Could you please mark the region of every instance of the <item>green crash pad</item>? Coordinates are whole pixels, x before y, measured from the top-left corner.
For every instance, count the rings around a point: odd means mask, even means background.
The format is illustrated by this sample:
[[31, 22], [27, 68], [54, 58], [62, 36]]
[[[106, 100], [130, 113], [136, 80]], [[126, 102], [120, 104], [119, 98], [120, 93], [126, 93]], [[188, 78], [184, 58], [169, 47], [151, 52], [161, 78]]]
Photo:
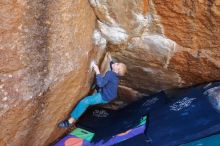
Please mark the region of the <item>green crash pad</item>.
[[190, 143], [181, 145], [182, 146], [220, 146], [220, 134], [216, 135], [205, 138], [195, 141], [194, 141]]
[[80, 128], [77, 128], [73, 130], [70, 134], [71, 135], [78, 137], [82, 139], [90, 142], [94, 136], [94, 133], [88, 131]]

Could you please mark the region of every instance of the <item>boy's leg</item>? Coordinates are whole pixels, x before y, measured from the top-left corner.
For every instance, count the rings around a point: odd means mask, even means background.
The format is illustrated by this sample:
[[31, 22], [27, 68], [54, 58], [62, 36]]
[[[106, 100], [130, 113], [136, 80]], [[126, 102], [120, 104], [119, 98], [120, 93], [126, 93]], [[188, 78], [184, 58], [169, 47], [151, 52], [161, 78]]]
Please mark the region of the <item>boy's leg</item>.
[[90, 105], [103, 104], [107, 103], [107, 101], [103, 100], [100, 93], [95, 93], [97, 94], [94, 94], [90, 96], [88, 96], [81, 100], [73, 110], [71, 113], [71, 117], [67, 120], [69, 121], [66, 120], [60, 123], [59, 122], [59, 127], [62, 128], [68, 127], [73, 123], [75, 123], [78, 118], [83, 114]]
[[96, 93], [90, 96], [88, 96], [81, 100], [75, 108], [71, 113], [71, 118], [75, 120], [77, 120], [86, 110], [90, 105], [103, 104], [107, 103], [107, 101], [103, 100], [100, 93]]

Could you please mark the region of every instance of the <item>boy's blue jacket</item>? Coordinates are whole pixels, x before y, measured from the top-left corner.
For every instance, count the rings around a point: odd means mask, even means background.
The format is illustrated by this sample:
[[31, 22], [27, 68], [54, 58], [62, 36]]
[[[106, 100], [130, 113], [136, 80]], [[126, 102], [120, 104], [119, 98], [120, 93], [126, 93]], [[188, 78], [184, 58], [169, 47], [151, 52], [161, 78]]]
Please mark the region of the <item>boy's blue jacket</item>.
[[[101, 74], [97, 74], [96, 77], [96, 82], [97, 86], [101, 88], [100, 92], [102, 96], [102, 98], [106, 101], [111, 101], [117, 97], [117, 93], [119, 81], [118, 75], [114, 72], [112, 70], [107, 72], [106, 73], [104, 77], [101, 76]], [[112, 61], [110, 64], [111, 69], [112, 69], [111, 65], [114, 63]]]

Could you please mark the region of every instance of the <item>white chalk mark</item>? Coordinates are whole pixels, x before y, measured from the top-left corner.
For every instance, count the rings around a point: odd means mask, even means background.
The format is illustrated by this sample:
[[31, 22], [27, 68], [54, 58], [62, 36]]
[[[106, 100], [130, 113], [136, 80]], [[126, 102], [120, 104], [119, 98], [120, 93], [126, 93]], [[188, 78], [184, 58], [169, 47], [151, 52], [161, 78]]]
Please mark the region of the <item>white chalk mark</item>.
[[170, 110], [175, 111], [179, 111], [186, 108], [190, 106], [191, 104], [196, 98], [192, 98], [186, 97], [176, 102], [172, 105], [170, 106]]
[[142, 105], [145, 106], [149, 106], [157, 102], [159, 99], [158, 97], [154, 97], [154, 98], [146, 100]]
[[106, 117], [110, 114], [105, 110], [94, 110], [93, 112], [93, 116], [98, 117]]
[[105, 49], [106, 47], [107, 42], [105, 38], [104, 38], [99, 30], [95, 30], [93, 34], [92, 40], [93, 38], [93, 43], [97, 46], [102, 49]]
[[121, 44], [122, 42], [126, 42], [128, 38], [128, 35], [126, 31], [122, 28], [118, 26], [114, 26], [108, 25], [99, 21], [98, 20], [98, 25], [101, 32], [106, 39], [107, 40], [114, 44]]
[[203, 94], [208, 96], [211, 103], [214, 107], [215, 108], [220, 112], [220, 86], [216, 86], [218, 87], [209, 88], [211, 89], [206, 90]]

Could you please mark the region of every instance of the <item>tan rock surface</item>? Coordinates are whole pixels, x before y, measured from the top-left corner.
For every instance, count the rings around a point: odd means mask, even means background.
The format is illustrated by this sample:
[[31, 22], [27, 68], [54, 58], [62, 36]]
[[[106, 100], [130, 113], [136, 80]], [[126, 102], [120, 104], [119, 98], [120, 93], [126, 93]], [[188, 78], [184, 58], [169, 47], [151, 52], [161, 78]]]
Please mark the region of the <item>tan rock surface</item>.
[[0, 119], [0, 145], [15, 146], [27, 145], [32, 146], [40, 146], [47, 145], [53, 141], [65, 131], [56, 128], [56, 123], [63, 119], [67, 118], [68, 114], [78, 100], [87, 94], [93, 81], [93, 74], [89, 68], [90, 63], [92, 59], [99, 61], [102, 56], [104, 49], [100, 49], [98, 45], [94, 48], [92, 37], [95, 27], [95, 16], [88, 2], [79, 0], [72, 1], [64, 0], [53, 1], [47, 0], [40, 0], [28, 1], [21, 0], [17, 1], [1, 1], [0, 4], [0, 31], [1, 35], [0, 40]]
[[196, 49], [209, 49], [220, 48], [220, 41], [219, 43], [220, 37], [220, 4], [218, 0], [211, 0], [213, 1], [205, 0], [194, 0], [180, 1], [158, 0], [153, 0], [155, 8], [157, 12], [161, 19], [161, 23], [163, 26], [165, 35], [171, 39], [175, 41], [182, 46], [189, 48]]

